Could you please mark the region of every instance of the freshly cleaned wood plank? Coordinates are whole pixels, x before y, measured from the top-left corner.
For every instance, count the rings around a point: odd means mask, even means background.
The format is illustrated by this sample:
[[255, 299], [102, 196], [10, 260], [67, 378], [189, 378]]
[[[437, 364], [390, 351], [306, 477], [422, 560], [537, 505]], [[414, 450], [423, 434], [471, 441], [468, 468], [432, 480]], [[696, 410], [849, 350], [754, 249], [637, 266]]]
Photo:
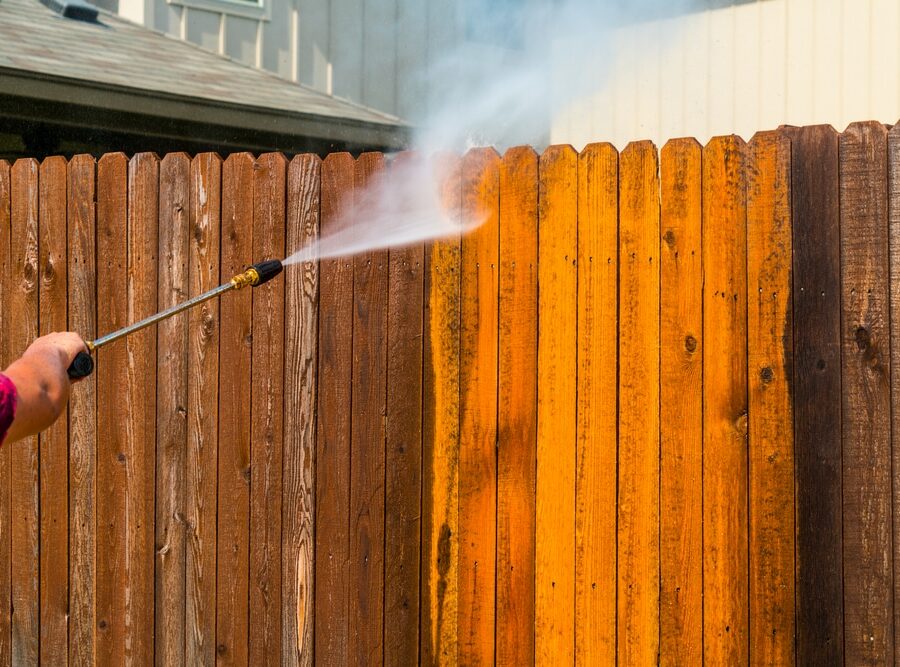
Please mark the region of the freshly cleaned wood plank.
[[[220, 301], [219, 356], [222, 361], [219, 370], [219, 400], [222, 407], [218, 424], [218, 500], [217, 533], [216, 646], [217, 663], [245, 666], [248, 662], [249, 536], [250, 459], [251, 416], [250, 411], [251, 388], [247, 380], [251, 372], [251, 332], [252, 302], [251, 291], [246, 289], [228, 296]], [[223, 165], [222, 182], [220, 281], [228, 280], [252, 262], [253, 180], [254, 160], [248, 153], [230, 155]]]
[[796, 660], [798, 664], [843, 664], [843, 623], [841, 421], [840, 268], [838, 134], [829, 125], [786, 130], [791, 142], [792, 287], [794, 356], [792, 390], [793, 401], [796, 505]]
[[844, 640], [845, 660], [851, 664], [892, 664], [894, 660], [891, 441], [889, 294], [889, 238], [887, 190], [887, 129], [878, 122], [852, 123], [840, 137], [840, 192], [842, 367], [842, 401]]
[[[420, 567], [422, 530], [422, 463], [424, 244], [390, 249], [389, 257], [387, 395], [385, 503], [384, 662], [390, 664], [419, 664]], [[401, 153], [392, 163], [390, 178], [395, 185], [422, 158], [415, 154]]]
[[[39, 523], [38, 436], [33, 436], [16, 442], [10, 449], [10, 540], [12, 664], [38, 664], [40, 641], [39, 568]], [[39, 295], [39, 165], [35, 160], [23, 159], [15, 162], [11, 170], [11, 215], [8, 314], [15, 314], [7, 327], [9, 363], [18, 358], [39, 333], [38, 299]]]
[[537, 406], [538, 156], [529, 146], [507, 150], [500, 164], [500, 249], [498, 425], [497, 482], [497, 599], [496, 663], [502, 665], [525, 665], [534, 663], [535, 545], [535, 493]]
[[756, 134], [749, 146], [747, 177], [747, 222], [749, 434], [750, 663], [792, 665], [795, 659], [795, 602], [794, 569], [795, 535], [793, 420], [791, 396], [793, 346], [791, 314], [790, 140], [778, 131]]
[[[350, 455], [352, 330], [353, 314], [353, 260], [346, 258], [320, 260], [319, 323], [316, 464], [315, 660], [324, 665], [344, 665], [349, 661], [348, 650], [350, 503]], [[320, 233], [323, 237], [337, 224], [340, 208], [345, 197], [352, 196], [354, 160], [347, 152], [329, 155], [323, 162], [321, 174], [321, 208]]]
[[[69, 462], [67, 416], [65, 409], [57, 421], [40, 435], [40, 660], [46, 664], [65, 664], [68, 656], [68, 621], [69, 575], [68, 466]], [[67, 187], [66, 160], [61, 157], [46, 158], [40, 167], [39, 184], [39, 330], [40, 335], [67, 330]]]
[[[185, 578], [187, 518], [185, 489], [189, 375], [187, 365], [187, 314], [181, 314], [157, 324], [157, 365], [156, 463], [157, 487], [155, 540], [155, 656], [165, 664], [183, 664], [185, 660]], [[190, 186], [189, 177], [190, 159], [184, 152], [166, 155], [160, 163], [158, 308], [168, 308], [181, 302], [190, 295], [188, 281], [189, 208]]]
[[[313, 665], [315, 558], [315, 525], [317, 357], [319, 271], [318, 262], [312, 261], [288, 268], [285, 273], [285, 340], [283, 524], [282, 554], [283, 582], [282, 605], [282, 664]], [[315, 242], [319, 232], [321, 159], [311, 154], [294, 157], [288, 168], [287, 195], [286, 252], [292, 252]]]
[[552, 146], [542, 154], [539, 165], [539, 201], [538, 268], [540, 334], [538, 338], [537, 389], [535, 600], [535, 661], [543, 664], [552, 661], [572, 662], [575, 642], [575, 527], [577, 332], [577, 231], [578, 157], [572, 146]]
[[459, 661], [463, 664], [489, 664], [494, 662], [496, 533], [496, 473], [498, 326], [497, 310], [499, 277], [499, 156], [491, 149], [471, 150], [463, 159], [462, 214], [464, 222], [481, 221], [481, 225], [462, 239], [461, 272], [459, 510]]
[[[4, 368], [11, 363], [12, 359], [10, 304], [13, 287], [11, 272], [11, 203], [12, 187], [9, 162], [0, 159], [0, 368]], [[10, 488], [10, 447], [0, 445], [0, 562], [11, 562], [12, 522]], [[12, 611], [11, 604], [1, 604], [0, 609], [0, 664], [11, 664], [11, 621]], [[0, 568], [0, 600], [11, 600], [11, 567]]]
[[[459, 532], [458, 528], [460, 377], [460, 304], [461, 245], [459, 236], [427, 244], [425, 259], [425, 308], [423, 426], [422, 568], [420, 627], [421, 661], [425, 664], [456, 664], [458, 660], [458, 606]], [[446, 216], [452, 221], [460, 221], [462, 188], [462, 160], [454, 156], [442, 156], [436, 167], [441, 203]]]
[[617, 598], [618, 661], [627, 664], [645, 664], [655, 660], [659, 650], [659, 351], [660, 322], [659, 317], [659, 182], [657, 149], [651, 142], [630, 143], [619, 156], [619, 254], [620, 258], [619, 313], [619, 400]]
[[[249, 664], [266, 664], [281, 659], [281, 584], [283, 400], [284, 314], [284, 282], [278, 279], [252, 289], [251, 439], [250, 534], [250, 573], [249, 608], [252, 616], [249, 628]], [[255, 261], [284, 257], [285, 226], [286, 160], [281, 153], [269, 153], [259, 157], [254, 168], [254, 203], [252, 253]]]
[[[384, 529], [385, 437], [387, 342], [388, 254], [386, 250], [362, 252], [354, 257], [352, 386], [350, 512], [350, 568], [349, 653], [351, 663], [381, 665], [383, 660], [384, 616]], [[379, 192], [379, 179], [384, 178], [383, 155], [365, 152], [356, 161], [354, 175], [354, 191], [358, 201], [368, 192]]]
[[702, 247], [701, 243], [702, 199], [701, 146], [694, 139], [677, 139], [666, 143], [661, 152], [660, 347], [660, 663], [667, 665], [699, 664], [702, 660], [702, 473], [703, 451], [702, 362], [703, 358]]
[[703, 221], [702, 244], [704, 274], [703, 317], [703, 587], [704, 661], [711, 664], [742, 664], [747, 662], [749, 642], [748, 555], [747, 513], [748, 509], [747, 473], [748, 469], [746, 215], [745, 177], [746, 146], [742, 140], [734, 136], [713, 138], [703, 150]]
[[[185, 356], [189, 381], [187, 387], [187, 427], [185, 489], [186, 540], [185, 545], [185, 658], [188, 664], [213, 665], [216, 660], [216, 614], [217, 474], [219, 395], [219, 300], [213, 299], [191, 310], [187, 319], [187, 348]], [[187, 292], [191, 295], [203, 293], [220, 284], [220, 250], [222, 162], [217, 154], [207, 153], [196, 156], [191, 162], [188, 182], [190, 186], [189, 225], [190, 232], [187, 250]]]
[[578, 158], [578, 332], [577, 403], [575, 601], [575, 660], [578, 665], [610, 664], [615, 662], [616, 650], [617, 524], [616, 495], [617, 483], [618, 303], [618, 154], [612, 144], [592, 144], [585, 147]]

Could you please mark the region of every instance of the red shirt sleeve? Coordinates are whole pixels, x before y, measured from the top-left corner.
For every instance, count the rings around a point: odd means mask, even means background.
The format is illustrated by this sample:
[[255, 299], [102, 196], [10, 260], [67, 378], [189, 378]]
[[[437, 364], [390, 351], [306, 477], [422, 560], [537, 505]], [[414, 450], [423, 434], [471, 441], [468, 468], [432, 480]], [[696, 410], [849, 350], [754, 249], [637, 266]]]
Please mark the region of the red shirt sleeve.
[[4, 375], [0, 374], [0, 443], [2, 443], [15, 416], [17, 400], [17, 391], [15, 386], [11, 380]]

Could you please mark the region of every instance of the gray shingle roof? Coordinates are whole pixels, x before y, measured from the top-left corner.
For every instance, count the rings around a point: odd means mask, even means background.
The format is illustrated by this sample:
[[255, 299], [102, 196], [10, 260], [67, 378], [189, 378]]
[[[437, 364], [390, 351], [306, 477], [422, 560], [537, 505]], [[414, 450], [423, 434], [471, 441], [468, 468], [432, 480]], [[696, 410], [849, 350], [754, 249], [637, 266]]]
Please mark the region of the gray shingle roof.
[[342, 100], [285, 80], [267, 72], [243, 65], [190, 44], [135, 24], [103, 11], [97, 24], [63, 18], [35, 0], [0, 0], [0, 69], [16, 70], [39, 75], [158, 93], [168, 97], [190, 98], [251, 108], [276, 110], [283, 114], [316, 116], [321, 120], [333, 119], [400, 129], [404, 125], [395, 117]]

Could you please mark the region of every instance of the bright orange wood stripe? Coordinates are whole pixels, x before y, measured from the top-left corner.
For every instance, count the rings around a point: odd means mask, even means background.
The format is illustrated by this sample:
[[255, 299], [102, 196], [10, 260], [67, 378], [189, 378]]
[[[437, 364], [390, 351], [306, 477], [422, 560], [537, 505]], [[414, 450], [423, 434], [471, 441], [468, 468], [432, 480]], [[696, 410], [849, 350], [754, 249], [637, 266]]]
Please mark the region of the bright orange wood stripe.
[[704, 370], [703, 517], [704, 657], [706, 664], [745, 664], [748, 660], [748, 630], [747, 435], [748, 429], [746, 368], [747, 360], [745, 152], [745, 143], [737, 137], [719, 137], [712, 139], [703, 152], [703, 227], [704, 305], [703, 366]]
[[460, 403], [459, 516], [460, 527], [459, 582], [459, 660], [461, 664], [490, 664], [494, 662], [496, 524], [496, 471], [498, 328], [499, 244], [499, 156], [491, 148], [468, 152], [463, 161], [463, 217], [467, 222], [482, 221], [481, 226], [462, 240], [461, 326], [460, 331]]
[[573, 662], [575, 638], [575, 495], [577, 307], [577, 154], [570, 146], [552, 146], [540, 158], [539, 241], [539, 308], [537, 470], [535, 654], [537, 663]]
[[747, 192], [749, 421], [750, 659], [753, 664], [790, 665], [794, 663], [795, 606], [794, 571], [794, 475], [793, 418], [789, 382], [792, 377], [793, 340], [791, 322], [791, 274], [792, 252], [790, 178], [790, 140], [777, 132], [756, 134], [750, 144]]
[[660, 333], [660, 419], [661, 423], [660, 534], [660, 663], [666, 665], [700, 664], [702, 660], [702, 396], [702, 349], [701, 146], [694, 139], [678, 139], [665, 144], [661, 154], [661, 215], [660, 270], [661, 274]]
[[537, 291], [538, 269], [537, 255], [538, 157], [530, 147], [510, 149], [504, 156], [500, 168], [500, 340], [498, 443], [497, 646], [497, 665], [525, 665], [534, 663], [534, 594], [536, 409], [537, 321]]
[[[458, 520], [460, 407], [460, 277], [461, 245], [458, 237], [434, 243], [426, 248], [426, 332], [424, 353], [422, 547], [421, 657], [423, 664], [458, 664], [458, 598], [459, 540]], [[452, 220], [458, 220], [461, 213], [462, 164], [458, 157], [442, 157], [436, 168], [442, 204], [446, 215]]]
[[576, 520], [575, 658], [578, 665], [614, 664], [616, 653], [616, 523], [618, 316], [618, 153], [611, 144], [591, 144], [581, 152], [578, 162], [578, 322]]
[[618, 607], [618, 661], [623, 664], [649, 664], [656, 661], [658, 653], [659, 585], [658, 521], [659, 485], [659, 188], [657, 150], [651, 142], [631, 143], [620, 155], [620, 218], [619, 241], [620, 265], [619, 404]]

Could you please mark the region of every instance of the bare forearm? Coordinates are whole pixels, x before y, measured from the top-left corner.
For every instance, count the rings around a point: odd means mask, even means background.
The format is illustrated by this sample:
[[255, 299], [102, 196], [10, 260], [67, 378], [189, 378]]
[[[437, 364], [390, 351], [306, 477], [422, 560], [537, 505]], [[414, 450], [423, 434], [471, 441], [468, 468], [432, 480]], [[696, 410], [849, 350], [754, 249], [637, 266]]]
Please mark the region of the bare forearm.
[[7, 441], [12, 441], [35, 434], [51, 425], [59, 416], [64, 408], [68, 396], [69, 384], [65, 377], [62, 357], [57, 350], [50, 349], [41, 349], [30, 351], [10, 366], [4, 373], [16, 386], [18, 397], [16, 415], [7, 435]]

